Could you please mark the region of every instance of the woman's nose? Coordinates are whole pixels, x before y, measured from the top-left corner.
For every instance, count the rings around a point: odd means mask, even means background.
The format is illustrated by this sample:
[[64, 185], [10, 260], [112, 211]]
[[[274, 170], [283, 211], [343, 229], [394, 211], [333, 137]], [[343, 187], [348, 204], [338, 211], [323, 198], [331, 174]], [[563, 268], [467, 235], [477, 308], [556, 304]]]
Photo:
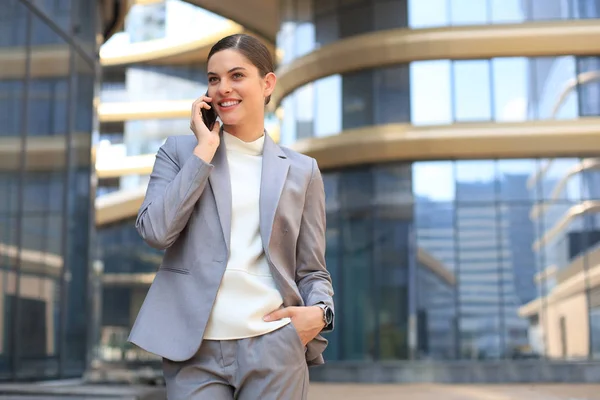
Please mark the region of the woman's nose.
[[231, 85], [227, 84], [229, 83], [223, 82], [219, 87], [219, 93], [223, 95], [231, 93]]

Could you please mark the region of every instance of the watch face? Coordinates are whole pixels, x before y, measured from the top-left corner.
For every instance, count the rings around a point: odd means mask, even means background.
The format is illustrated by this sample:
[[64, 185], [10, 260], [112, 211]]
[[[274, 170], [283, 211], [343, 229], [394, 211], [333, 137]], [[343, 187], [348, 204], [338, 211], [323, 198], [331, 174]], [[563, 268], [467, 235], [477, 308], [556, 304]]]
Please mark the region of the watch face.
[[325, 311], [325, 316], [327, 324], [330, 324], [332, 320], [332, 316], [333, 317], [331, 309], [328, 306]]

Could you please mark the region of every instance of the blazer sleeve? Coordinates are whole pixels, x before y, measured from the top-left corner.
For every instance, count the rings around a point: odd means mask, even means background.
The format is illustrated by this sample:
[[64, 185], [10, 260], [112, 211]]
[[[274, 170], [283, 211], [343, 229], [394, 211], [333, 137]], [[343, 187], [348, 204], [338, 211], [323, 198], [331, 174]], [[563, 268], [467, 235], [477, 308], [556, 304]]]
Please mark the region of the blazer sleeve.
[[158, 151], [144, 200], [138, 214], [135, 225], [137, 230], [146, 243], [157, 249], [166, 249], [172, 245], [186, 225], [196, 203], [200, 197], [206, 185], [209, 176], [214, 166], [207, 163], [195, 155], [191, 155], [181, 166], [177, 159], [177, 137], [169, 137]]
[[[325, 256], [326, 240], [326, 219], [324, 186], [321, 174], [314, 158], [313, 161], [311, 178], [307, 189], [297, 245], [296, 282], [306, 306], [311, 306], [322, 302], [334, 311], [332, 279], [326, 268]], [[332, 331], [334, 325], [332, 321], [323, 331]]]

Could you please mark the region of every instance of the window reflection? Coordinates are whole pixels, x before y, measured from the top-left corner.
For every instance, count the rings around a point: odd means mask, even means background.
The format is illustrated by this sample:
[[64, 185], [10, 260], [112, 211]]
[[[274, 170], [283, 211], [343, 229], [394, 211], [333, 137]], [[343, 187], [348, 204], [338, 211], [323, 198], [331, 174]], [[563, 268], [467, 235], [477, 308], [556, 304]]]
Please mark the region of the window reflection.
[[600, 57], [580, 57], [577, 61], [577, 71], [580, 83], [579, 92], [581, 108], [580, 113], [581, 116], [596, 116], [600, 115]]
[[532, 119], [541, 119], [558, 118], [563, 119], [576, 118], [578, 114], [577, 107], [577, 92], [570, 92], [574, 95], [568, 97], [562, 104], [558, 103], [570, 81], [574, 79], [576, 75], [575, 68], [575, 61], [573, 57], [569, 56], [565, 57], [548, 58], [544, 57], [531, 59], [531, 65], [532, 77], [530, 84], [531, 101], [533, 102], [532, 112], [534, 113]]
[[318, 80], [314, 83], [315, 87], [315, 104], [313, 104], [315, 111], [315, 125], [314, 130], [317, 137], [336, 134], [342, 131], [342, 123], [343, 119], [342, 114], [342, 77], [339, 75], [334, 75]]
[[162, 252], [147, 246], [136, 231], [133, 218], [112, 224], [100, 226], [97, 233], [98, 237], [98, 256], [104, 266], [104, 275], [102, 320], [99, 357], [104, 361], [142, 361], [156, 358], [127, 342], [127, 337], [149, 287], [152, 278], [162, 259]]
[[[324, 136], [338, 133], [342, 130], [382, 124], [410, 122], [414, 125], [433, 125], [483, 121], [513, 122], [543, 119], [571, 119], [599, 114], [600, 75], [594, 76], [600, 66], [596, 57], [576, 58], [568, 56], [543, 58], [496, 58], [489, 60], [446, 60], [422, 61], [325, 77], [299, 88], [284, 98], [284, 108], [295, 107], [294, 113], [302, 113], [302, 118], [297, 120], [300, 127], [296, 127], [297, 132], [290, 132], [292, 121], [285, 122], [283, 136], [292, 141], [295, 137]], [[575, 76], [582, 80], [581, 85], [576, 85]], [[576, 75], [576, 67], [581, 71]]]
[[488, 9], [489, 5], [487, 1], [471, 0], [450, 0], [450, 16], [452, 25], [485, 25], [488, 21], [489, 11]]
[[518, 23], [523, 22], [526, 18], [526, 2], [522, 0], [490, 0], [491, 23]]
[[296, 118], [296, 134], [298, 140], [314, 136], [313, 131], [314, 107], [315, 107], [314, 98], [314, 89], [313, 84], [306, 84], [295, 92], [296, 108], [295, 116]]
[[490, 65], [489, 60], [472, 60], [468, 61], [456, 61], [453, 66], [454, 86], [455, 90], [454, 94], [455, 120], [459, 122], [462, 121], [484, 121], [491, 120], [491, 96]]
[[[535, 184], [531, 178], [544, 164], [541, 160], [489, 160], [395, 163], [324, 173], [327, 200], [328, 220], [332, 221], [327, 252], [337, 275], [338, 323], [342, 327], [329, 354], [339, 360], [385, 359], [466, 359], [470, 360], [552, 358], [582, 359], [593, 353], [600, 334], [595, 326], [595, 285], [589, 277], [600, 263], [600, 204], [581, 202], [581, 197], [548, 197], [560, 176], [564, 176], [580, 159], [559, 159], [550, 164]], [[564, 299], [558, 295], [573, 278], [580, 283], [572, 298]], [[588, 194], [586, 178], [573, 178], [580, 181], [578, 190]], [[416, 339], [415, 347], [410, 349], [408, 338], [412, 333]], [[408, 318], [414, 318], [414, 327], [407, 324]], [[588, 320], [588, 295], [591, 307]]]
[[411, 96], [410, 100], [411, 110], [411, 122], [415, 125], [429, 124], [428, 125], [451, 123], [453, 118], [452, 117], [451, 62], [447, 60], [432, 61], [414, 62], [410, 64], [410, 84]]
[[527, 113], [529, 94], [529, 66], [527, 58], [496, 58], [491, 60], [491, 68], [493, 80], [492, 87], [493, 99], [492, 103], [494, 107], [493, 114], [493, 118], [497, 121], [522, 121], [527, 119]]
[[[73, 43], [64, 40], [75, 25], [85, 26], [75, 35], [84, 52], [89, 51], [87, 39], [96, 37], [91, 1], [79, 2], [75, 14], [68, 10], [69, 1], [35, 1], [26, 8], [21, 1], [9, 0], [0, 4], [0, 46], [7, 47], [9, 52], [28, 56], [8, 60], [8, 68], [0, 69], [0, 147], [2, 151], [0, 166], [0, 263], [5, 272], [0, 278], [1, 335], [0, 346], [0, 375], [14, 379], [37, 379], [80, 375], [84, 370], [87, 351], [87, 286], [89, 258], [90, 155], [95, 69], [91, 56], [83, 58], [73, 49]], [[47, 25], [31, 7], [49, 17], [55, 24]], [[14, 353], [18, 356], [15, 363], [9, 362]], [[25, 69], [25, 59], [32, 64]], [[51, 55], [38, 58], [37, 53]], [[63, 360], [62, 368], [59, 372], [59, 360]], [[69, 62], [75, 54], [74, 65]]]
[[456, 163], [456, 197], [458, 202], [493, 202], [496, 197], [497, 190], [496, 163], [491, 160], [484, 160], [480, 161], [460, 161]]
[[408, 0], [409, 18], [409, 26], [412, 28], [423, 28], [448, 25], [449, 23], [449, 11], [448, 9], [450, 1], [446, 0], [429, 0], [425, 1], [421, 0]]
[[579, 0], [557, 1], [537, 0], [492, 0], [488, 1], [470, 0], [408, 0], [409, 12], [409, 23], [412, 28], [422, 28], [442, 26], [471, 24], [480, 25], [499, 23], [518, 23], [528, 21], [551, 21], [564, 19], [597, 18], [600, 12], [600, 6], [596, 0]]

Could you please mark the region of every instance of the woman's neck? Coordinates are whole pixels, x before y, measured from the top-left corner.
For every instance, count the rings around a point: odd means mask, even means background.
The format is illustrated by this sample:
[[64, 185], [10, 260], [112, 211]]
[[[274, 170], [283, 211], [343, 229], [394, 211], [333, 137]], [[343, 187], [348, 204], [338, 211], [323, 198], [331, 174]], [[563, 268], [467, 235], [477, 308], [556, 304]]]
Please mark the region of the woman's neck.
[[261, 123], [250, 124], [246, 123], [239, 125], [224, 125], [223, 129], [230, 134], [245, 142], [252, 142], [256, 140], [264, 135], [264, 122], [261, 121]]

